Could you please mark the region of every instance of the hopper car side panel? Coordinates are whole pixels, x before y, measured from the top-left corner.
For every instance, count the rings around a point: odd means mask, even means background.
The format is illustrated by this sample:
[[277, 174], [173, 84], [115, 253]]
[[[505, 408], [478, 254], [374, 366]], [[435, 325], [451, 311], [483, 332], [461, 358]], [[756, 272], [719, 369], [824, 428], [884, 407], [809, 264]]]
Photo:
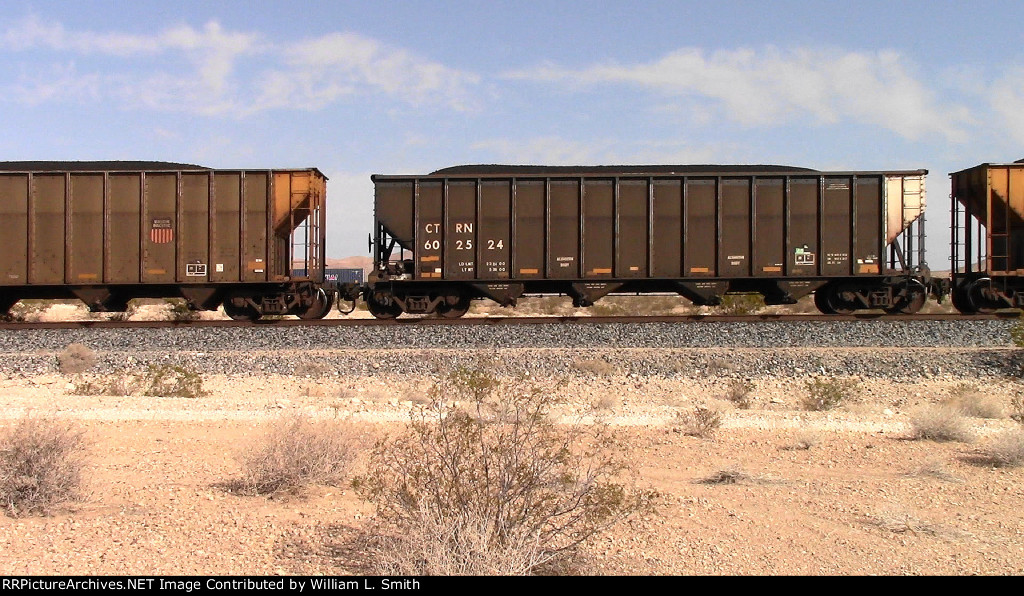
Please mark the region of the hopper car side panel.
[[[609, 293], [677, 292], [698, 303], [716, 303], [725, 292], [761, 292], [770, 303], [787, 303], [826, 285], [835, 296], [830, 310], [837, 312], [858, 308], [918, 308], [928, 283], [926, 268], [900, 247], [902, 232], [921, 215], [905, 208], [905, 185], [923, 192], [924, 171], [823, 173], [805, 171], [749, 173], [741, 169], [682, 175], [593, 174], [562, 169], [556, 175], [482, 175], [375, 176], [376, 270], [369, 281], [368, 301], [377, 301], [376, 315], [395, 316], [400, 312], [437, 312], [457, 317], [469, 298], [487, 297], [511, 305], [521, 293], [562, 293], [572, 295], [577, 304], [587, 305]], [[890, 216], [900, 210], [902, 229], [892, 234]], [[921, 277], [912, 289], [896, 278]], [[899, 304], [912, 298], [914, 305]]]
[[[0, 230], [8, 244], [0, 265], [0, 307], [4, 312], [20, 298], [80, 298], [95, 310], [123, 310], [129, 299], [148, 297], [184, 297], [194, 309], [214, 309], [231, 301], [243, 319], [266, 314], [301, 314], [313, 308], [323, 276], [325, 178], [317, 170], [219, 171], [197, 168], [170, 170], [136, 168], [96, 171], [73, 164], [34, 162], [35, 171], [20, 171], [16, 164], [0, 163]], [[303, 263], [302, 275], [296, 278], [291, 272], [293, 259]]]

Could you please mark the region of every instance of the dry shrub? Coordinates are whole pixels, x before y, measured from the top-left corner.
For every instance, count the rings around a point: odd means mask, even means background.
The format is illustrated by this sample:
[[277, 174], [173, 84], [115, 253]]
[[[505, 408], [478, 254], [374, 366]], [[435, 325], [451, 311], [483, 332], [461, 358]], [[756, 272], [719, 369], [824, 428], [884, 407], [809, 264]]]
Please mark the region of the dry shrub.
[[811, 411], [821, 411], [830, 410], [839, 406], [853, 398], [859, 390], [858, 383], [852, 379], [843, 380], [834, 378], [816, 377], [804, 383], [807, 392], [802, 401], [803, 409]]
[[71, 393], [75, 395], [92, 396], [98, 395], [111, 396], [126, 396], [136, 394], [144, 389], [140, 375], [123, 373], [108, 376], [79, 379], [75, 383]]
[[341, 421], [315, 421], [304, 415], [290, 415], [281, 418], [272, 423], [262, 440], [242, 456], [243, 477], [229, 487], [240, 493], [255, 495], [297, 492], [309, 485], [338, 486], [348, 476], [357, 451], [357, 441], [350, 427]]
[[821, 439], [820, 433], [814, 430], [809, 429], [805, 429], [798, 432], [793, 443], [782, 448], [785, 450], [808, 450], [820, 443]]
[[87, 447], [83, 432], [66, 423], [51, 419], [28, 417], [22, 419], [0, 437], [0, 505], [9, 515], [16, 517], [33, 513], [48, 514], [55, 505], [81, 499], [82, 473], [85, 462]]
[[1010, 408], [1009, 417], [1020, 424], [1024, 425], [1024, 396], [1017, 394], [1011, 397], [1010, 402]]
[[945, 442], [953, 441], [958, 442], [970, 442], [973, 438], [972, 434], [965, 418], [959, 409], [944, 405], [924, 407], [912, 413], [910, 417], [911, 429], [911, 438]]
[[752, 314], [765, 306], [763, 295], [757, 294], [730, 294], [722, 297], [722, 301], [716, 308], [718, 314], [729, 315], [745, 315]]
[[599, 376], [612, 376], [618, 373], [617, 367], [613, 364], [605, 360], [598, 358], [593, 358], [589, 359], [578, 359], [573, 363], [573, 367], [578, 371]]
[[203, 379], [200, 373], [187, 366], [166, 364], [158, 365], [151, 364], [145, 372], [139, 373], [124, 372], [107, 376], [91, 377], [77, 380], [71, 393], [77, 395], [109, 395], [113, 396], [142, 395], [154, 397], [174, 397], [197, 398], [209, 393], [203, 389]]
[[985, 457], [992, 465], [1004, 467], [1015, 467], [1024, 465], [1024, 430], [1016, 428], [1001, 433], [995, 437], [985, 452]]
[[697, 407], [692, 411], [676, 412], [673, 422], [676, 431], [690, 436], [694, 436], [704, 438], [708, 438], [712, 436], [722, 424], [721, 413], [711, 408]]
[[621, 404], [619, 398], [610, 394], [604, 394], [596, 400], [592, 405], [592, 409], [599, 411], [612, 411]]
[[902, 510], [894, 508], [887, 508], [869, 517], [866, 522], [881, 529], [896, 533], [908, 533], [916, 535], [925, 535], [936, 536], [949, 533], [940, 526], [917, 518]]
[[912, 477], [928, 477], [948, 482], [959, 483], [963, 483], [964, 480], [947, 471], [945, 466], [940, 460], [931, 459], [924, 462], [918, 466], [906, 472], [906, 475]]
[[75, 374], [82, 373], [92, 368], [96, 362], [96, 357], [93, 351], [89, 348], [79, 343], [72, 343], [65, 348], [57, 357], [59, 371], [64, 374]]
[[951, 407], [959, 409], [966, 416], [989, 419], [998, 419], [1004, 417], [1002, 404], [997, 398], [979, 391], [976, 386], [968, 385], [960, 385], [951, 392], [951, 396], [947, 403]]
[[164, 364], [166, 365], [150, 365], [140, 381], [141, 385], [145, 387], [144, 396], [197, 398], [207, 394], [203, 387], [203, 380], [200, 373], [186, 366]]
[[753, 384], [749, 382], [740, 380], [735, 380], [730, 382], [728, 387], [724, 395], [724, 399], [732, 403], [739, 409], [749, 409], [753, 404], [753, 400], [751, 394], [754, 388]]
[[698, 481], [699, 484], [709, 484], [713, 485], [726, 484], [737, 484], [754, 480], [751, 476], [737, 467], [731, 467], [720, 470], [709, 476]]
[[[377, 507], [370, 544], [378, 573], [406, 575], [508, 575], [541, 573], [573, 566], [586, 539], [650, 505], [653, 493], [637, 490], [624, 476], [634, 472], [618, 454], [616, 441], [603, 426], [556, 425], [547, 414], [552, 403], [549, 392], [527, 381], [500, 383], [484, 368], [460, 368], [443, 375], [431, 393], [432, 405], [414, 409], [409, 431], [376, 444], [367, 473], [354, 483], [358, 493]], [[455, 401], [468, 402], [468, 409], [450, 405]]]

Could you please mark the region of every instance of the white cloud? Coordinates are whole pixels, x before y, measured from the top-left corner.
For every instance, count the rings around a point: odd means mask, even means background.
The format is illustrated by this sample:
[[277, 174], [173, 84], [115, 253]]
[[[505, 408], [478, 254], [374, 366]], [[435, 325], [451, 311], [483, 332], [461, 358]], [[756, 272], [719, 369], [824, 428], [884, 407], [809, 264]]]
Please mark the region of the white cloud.
[[[1005, 75], [992, 84], [988, 96], [997, 121], [1001, 123], [1002, 128], [998, 133], [1007, 134], [1019, 143], [1024, 143], [1024, 88], [1021, 83], [1024, 78], [1024, 67], [1016, 67], [1008, 70]], [[1024, 156], [1024, 155], [1013, 156], [1013, 160]]]
[[284, 67], [264, 72], [260, 86], [262, 93], [254, 107], [260, 109], [289, 106], [296, 107], [320, 108], [343, 97], [366, 89], [398, 98], [411, 105], [442, 104], [463, 112], [471, 107], [470, 88], [479, 82], [478, 77], [423, 58], [399, 48], [391, 48], [372, 39], [353, 33], [334, 33], [285, 48], [283, 52]]
[[629, 84], [668, 96], [708, 102], [742, 125], [754, 127], [775, 126], [809, 119], [818, 125], [850, 120], [878, 125], [909, 139], [918, 139], [927, 134], [937, 134], [955, 142], [967, 137], [962, 127], [972, 121], [966, 106], [942, 103], [930, 89], [917, 78], [901, 55], [894, 51], [858, 52], [805, 48], [786, 50], [768, 47], [757, 50], [747, 48], [710, 52], [697, 48], [683, 48], [652, 62], [628, 65], [602, 64], [579, 70], [564, 69], [549, 63], [535, 69], [510, 72], [505, 77], [515, 79], [574, 83], [582, 87], [616, 84]]
[[[217, 115], [244, 115], [275, 108], [320, 109], [346, 96], [360, 93], [381, 94], [412, 105], [441, 105], [460, 111], [472, 107], [471, 89], [479, 80], [474, 76], [356, 34], [338, 33], [282, 44], [270, 43], [261, 33], [231, 31], [212, 20], [199, 29], [184, 24], [147, 35], [113, 32], [69, 31], [59, 23], [47, 23], [31, 16], [0, 30], [0, 57], [32, 52], [35, 60], [46, 51], [65, 57], [80, 58], [78, 69], [66, 69], [61, 80], [68, 85], [69, 93], [54, 95], [52, 82], [25, 75], [14, 86], [21, 102], [36, 103], [59, 99], [99, 99], [119, 102], [127, 107]], [[96, 64], [91, 72], [85, 71], [83, 63]], [[90, 93], [80, 92], [86, 85]]]

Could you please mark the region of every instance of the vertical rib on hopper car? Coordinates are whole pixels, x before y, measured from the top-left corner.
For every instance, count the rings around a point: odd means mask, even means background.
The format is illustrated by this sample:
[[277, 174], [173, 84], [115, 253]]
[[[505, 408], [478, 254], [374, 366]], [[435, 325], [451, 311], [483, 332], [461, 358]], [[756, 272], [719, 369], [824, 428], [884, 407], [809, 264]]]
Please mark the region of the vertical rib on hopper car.
[[407, 312], [461, 316], [474, 298], [488, 298], [509, 306], [522, 294], [567, 294], [584, 307], [611, 293], [675, 292], [699, 304], [717, 304], [725, 293], [762, 293], [769, 304], [790, 303], [814, 291], [819, 309], [832, 313], [880, 307], [895, 312], [916, 312], [924, 302], [931, 283], [921, 249], [925, 170], [889, 172], [824, 172], [780, 166], [610, 166], [586, 167], [462, 166], [423, 176], [375, 176], [375, 270], [370, 276], [366, 297], [371, 313], [384, 318]]
[[[325, 178], [317, 169], [287, 170], [220, 170], [157, 162], [0, 162], [0, 234], [5, 240], [4, 258], [0, 261], [0, 313], [22, 298], [79, 298], [95, 311], [124, 310], [130, 298], [184, 297], [193, 309], [215, 309], [222, 305], [233, 318], [253, 319], [265, 314], [294, 314], [307, 317], [325, 316], [331, 305], [323, 290]], [[301, 263], [302, 275], [292, 275], [292, 260]]]

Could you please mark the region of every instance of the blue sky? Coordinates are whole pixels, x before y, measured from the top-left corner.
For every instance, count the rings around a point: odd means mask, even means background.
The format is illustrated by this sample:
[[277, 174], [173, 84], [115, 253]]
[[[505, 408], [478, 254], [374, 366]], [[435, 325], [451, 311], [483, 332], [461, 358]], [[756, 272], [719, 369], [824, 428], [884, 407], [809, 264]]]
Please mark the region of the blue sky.
[[929, 262], [935, 270], [948, 267], [948, 173], [984, 162], [1008, 162], [1024, 156], [1024, 2], [654, 2], [412, 2], [60, 2], [6, 0], [0, 22], [0, 159], [149, 159], [187, 162], [222, 168], [318, 167], [330, 177], [329, 257], [364, 255], [372, 220], [371, 174], [423, 173], [459, 163], [607, 164], [680, 163], [771, 163], [840, 170], [929, 169]]

